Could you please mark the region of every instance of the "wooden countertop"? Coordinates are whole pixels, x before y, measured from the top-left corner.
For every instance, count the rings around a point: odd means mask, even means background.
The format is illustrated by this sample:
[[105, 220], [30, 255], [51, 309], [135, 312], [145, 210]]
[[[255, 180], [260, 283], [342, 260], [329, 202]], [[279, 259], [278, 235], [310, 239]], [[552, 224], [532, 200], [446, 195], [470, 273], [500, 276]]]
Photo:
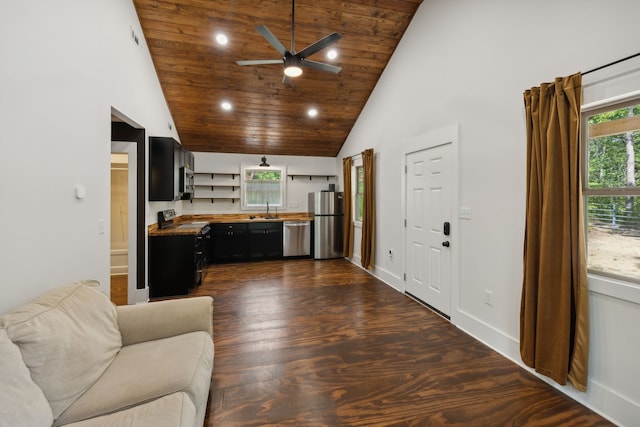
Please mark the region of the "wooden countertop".
[[172, 227], [163, 229], [159, 229], [157, 223], [149, 225], [148, 230], [149, 236], [176, 235], [195, 235], [201, 230], [197, 228], [177, 228], [178, 225], [195, 222], [205, 222], [210, 224], [221, 223], [237, 223], [244, 222], [248, 223], [255, 222], [280, 222], [296, 220], [308, 221], [312, 221], [313, 217], [309, 216], [307, 212], [299, 213], [279, 213], [277, 218], [265, 218], [265, 213], [245, 214], [221, 214], [199, 215], [183, 215], [175, 219]]
[[196, 222], [205, 221], [211, 224], [216, 223], [250, 222], [266, 221], [273, 222], [281, 222], [291, 220], [303, 220], [310, 221], [314, 219], [306, 213], [279, 213], [277, 218], [265, 219], [265, 212], [260, 213], [246, 214], [228, 214], [206, 215], [184, 215], [180, 217], [180, 223], [189, 222]]
[[157, 224], [153, 224], [148, 227], [148, 236], [168, 236], [187, 235], [191, 235], [195, 236], [199, 233], [201, 229], [197, 228], [176, 228], [176, 226], [180, 224], [175, 224], [169, 228], [159, 229]]

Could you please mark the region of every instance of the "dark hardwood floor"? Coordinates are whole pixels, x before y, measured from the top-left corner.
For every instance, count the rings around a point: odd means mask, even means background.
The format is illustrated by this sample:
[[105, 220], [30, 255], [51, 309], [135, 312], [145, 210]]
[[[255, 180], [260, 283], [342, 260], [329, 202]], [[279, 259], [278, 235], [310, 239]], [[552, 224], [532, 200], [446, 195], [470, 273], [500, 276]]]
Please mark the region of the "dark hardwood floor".
[[210, 401], [205, 426], [336, 426], [345, 425], [452, 426], [598, 426], [611, 424], [464, 333], [434, 313], [394, 290], [345, 260], [289, 260], [209, 266], [203, 283], [193, 294], [214, 296], [214, 321], [215, 362]]

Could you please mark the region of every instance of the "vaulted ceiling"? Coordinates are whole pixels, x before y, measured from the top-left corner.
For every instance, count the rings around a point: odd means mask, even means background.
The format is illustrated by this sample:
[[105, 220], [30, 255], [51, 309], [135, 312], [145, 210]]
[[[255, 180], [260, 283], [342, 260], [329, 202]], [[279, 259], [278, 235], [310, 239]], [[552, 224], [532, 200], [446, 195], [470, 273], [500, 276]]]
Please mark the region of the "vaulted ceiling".
[[[282, 59], [281, 55], [254, 27], [264, 24], [287, 49], [291, 49], [291, 0], [134, 0], [135, 5], [158, 76], [183, 145], [191, 151], [336, 157], [380, 76], [422, 0], [299, 0], [295, 2], [295, 47], [298, 52], [329, 34], [337, 31], [342, 37], [338, 42], [312, 55], [307, 59], [331, 64], [342, 68], [338, 75], [304, 67], [302, 75], [291, 79], [291, 84], [283, 83], [283, 64], [239, 66], [237, 60]], [[223, 32], [229, 40], [226, 45], [217, 44], [214, 36]], [[339, 55], [331, 61], [324, 55], [333, 47]], [[233, 106], [228, 111], [221, 108], [221, 103], [227, 101]], [[318, 116], [310, 117], [307, 111], [315, 108]]]

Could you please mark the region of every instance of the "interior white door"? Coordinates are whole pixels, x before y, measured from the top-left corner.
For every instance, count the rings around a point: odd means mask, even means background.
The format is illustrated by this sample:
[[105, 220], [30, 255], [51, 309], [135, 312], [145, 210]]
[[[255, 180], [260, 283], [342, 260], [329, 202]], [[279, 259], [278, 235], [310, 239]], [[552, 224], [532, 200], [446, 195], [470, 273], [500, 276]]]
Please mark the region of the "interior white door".
[[446, 315], [450, 316], [451, 294], [451, 225], [444, 226], [451, 223], [451, 179], [451, 142], [411, 153], [406, 155], [406, 201], [407, 205], [405, 262], [406, 280], [405, 286], [406, 292]]

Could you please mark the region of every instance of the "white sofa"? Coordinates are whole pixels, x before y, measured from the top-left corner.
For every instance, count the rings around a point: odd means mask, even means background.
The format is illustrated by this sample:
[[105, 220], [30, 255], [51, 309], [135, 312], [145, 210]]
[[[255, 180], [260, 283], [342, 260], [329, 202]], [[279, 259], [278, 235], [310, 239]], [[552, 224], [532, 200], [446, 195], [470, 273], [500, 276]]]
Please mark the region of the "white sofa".
[[0, 317], [0, 427], [72, 426], [77, 427], [118, 426], [152, 427], [203, 426], [213, 369], [212, 299], [208, 297], [176, 299], [129, 306], [114, 306], [99, 289], [96, 281], [82, 281], [55, 289]]

